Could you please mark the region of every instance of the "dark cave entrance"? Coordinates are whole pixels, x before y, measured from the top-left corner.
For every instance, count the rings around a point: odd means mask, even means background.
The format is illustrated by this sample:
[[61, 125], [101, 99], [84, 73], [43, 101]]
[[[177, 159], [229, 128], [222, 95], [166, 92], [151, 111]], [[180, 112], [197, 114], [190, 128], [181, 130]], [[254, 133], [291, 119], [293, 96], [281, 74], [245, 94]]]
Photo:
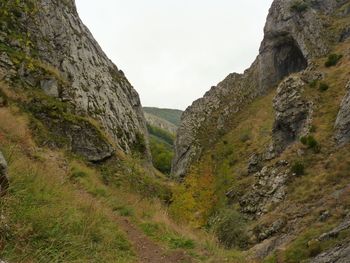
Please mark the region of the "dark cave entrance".
[[292, 39], [288, 38], [280, 44], [275, 47], [274, 63], [278, 77], [280, 80], [292, 73], [298, 72], [303, 70], [307, 68], [308, 64], [307, 60], [304, 56], [302, 52], [296, 42]]

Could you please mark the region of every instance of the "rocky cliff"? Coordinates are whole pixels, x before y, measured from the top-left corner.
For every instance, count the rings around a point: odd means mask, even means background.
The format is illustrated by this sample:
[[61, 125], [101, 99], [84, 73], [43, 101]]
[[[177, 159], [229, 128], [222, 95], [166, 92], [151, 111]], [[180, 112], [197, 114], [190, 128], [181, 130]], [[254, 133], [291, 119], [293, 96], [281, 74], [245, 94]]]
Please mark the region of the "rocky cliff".
[[211, 227], [224, 245], [248, 251], [248, 262], [321, 262], [349, 262], [348, 245], [350, 241], [348, 219], [350, 199], [349, 176], [350, 167], [349, 142], [350, 128], [349, 124], [350, 108], [349, 104], [350, 22], [350, 2], [325, 0], [275, 0], [270, 9], [265, 28], [265, 35], [257, 57], [252, 66], [242, 74], [233, 73], [192, 104], [182, 115], [182, 121], [177, 133], [172, 171], [183, 185], [175, 197], [170, 210], [195, 226]]
[[[62, 136], [67, 139], [64, 144], [76, 153], [81, 154], [92, 161], [98, 161], [109, 157], [115, 149], [120, 149], [126, 153], [134, 151], [140, 151], [148, 157], [147, 131], [144, 117], [138, 94], [121, 71], [107, 57], [92, 35], [79, 18], [74, 0], [58, 1], [50, 1], [46, 0], [34, 1], [1, 1], [0, 64], [1, 79], [14, 84], [24, 90], [18, 92], [26, 94], [27, 107], [33, 114], [36, 119], [45, 126], [54, 137]], [[104, 139], [99, 129], [105, 131], [111, 140]], [[54, 140], [47, 140], [47, 144], [61, 144]], [[91, 120], [97, 121], [98, 129]], [[55, 110], [57, 114], [52, 114]]]
[[[222, 134], [226, 132], [233, 117], [254, 99], [263, 95], [275, 87], [284, 77], [294, 72], [305, 70], [312, 71], [313, 67], [312, 60], [325, 55], [329, 52], [331, 47], [346, 35], [348, 25], [332, 25], [334, 12], [349, 1], [316, 0], [312, 1], [275, 0], [270, 9], [264, 31], [264, 38], [261, 45], [258, 56], [250, 68], [242, 74], [232, 73], [224, 80], [205, 94], [203, 98], [196, 101], [184, 112], [177, 136], [175, 157], [173, 161], [173, 173], [178, 176], [184, 176], [190, 164], [198, 158], [203, 150]], [[344, 8], [338, 16], [346, 16], [347, 12]]]

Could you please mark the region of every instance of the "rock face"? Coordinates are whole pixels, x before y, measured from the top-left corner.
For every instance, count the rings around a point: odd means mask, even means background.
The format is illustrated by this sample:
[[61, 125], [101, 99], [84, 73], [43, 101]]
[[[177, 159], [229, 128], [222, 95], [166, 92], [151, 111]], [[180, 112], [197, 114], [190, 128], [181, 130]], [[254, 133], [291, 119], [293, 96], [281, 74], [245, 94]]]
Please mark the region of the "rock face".
[[[83, 24], [79, 17], [73, 0], [62, 1], [54, 0], [31, 1], [19, 5], [26, 5], [27, 13], [19, 14], [15, 21], [10, 22], [17, 22], [17, 28], [23, 36], [28, 36], [28, 46], [22, 49], [23, 44], [20, 43], [9, 34], [5, 33], [2, 37], [11, 49], [17, 49], [34, 57], [34, 61], [40, 61], [28, 66], [28, 61], [14, 67], [13, 58], [6, 59], [7, 53], [2, 55], [4, 63], [0, 63], [0, 67], [5, 67], [8, 75], [15, 72], [17, 77], [29, 86], [40, 87], [47, 95], [74, 106], [75, 114], [92, 118], [98, 121], [117, 146], [126, 153], [131, 153], [133, 145], [141, 143], [139, 138], [147, 140], [147, 129], [139, 97], [137, 93], [122, 72], [110, 61], [87, 28]], [[100, 159], [110, 154], [110, 146], [105, 146], [102, 154], [91, 154], [92, 159]], [[95, 144], [95, 140], [86, 135], [87, 148]], [[149, 156], [148, 145], [146, 140], [146, 150], [145, 154]], [[5, 79], [13, 79], [13, 76], [5, 76]], [[26, 8], [19, 6], [19, 10]]]
[[3, 196], [6, 192], [9, 186], [9, 184], [7, 176], [7, 163], [2, 153], [0, 151], [0, 196]]
[[310, 263], [348, 263], [350, 260], [350, 244], [346, 244], [344, 245], [338, 246], [330, 250], [319, 255], [315, 258], [310, 261]]
[[341, 107], [336, 120], [335, 129], [335, 139], [338, 145], [342, 146], [343, 145], [350, 142], [350, 81], [349, 81], [346, 87], [348, 91], [342, 102]]
[[293, 142], [301, 136], [306, 134], [311, 123], [312, 109], [312, 103], [305, 100], [302, 96], [305, 84], [299, 77], [292, 76], [289, 77], [280, 84], [277, 90], [277, 94], [273, 101], [273, 105], [276, 112], [272, 138], [273, 138], [273, 148], [276, 153], [282, 152], [289, 144]]
[[234, 115], [254, 99], [264, 94], [270, 89], [274, 88], [283, 78], [294, 72], [298, 72], [307, 68], [311, 59], [328, 54], [331, 44], [339, 40], [341, 32], [334, 34], [327, 28], [327, 16], [347, 1], [319, 0], [311, 1], [305, 10], [297, 10], [293, 8], [294, 0], [275, 0], [270, 9], [264, 31], [265, 35], [258, 56], [252, 66], [242, 74], [231, 74], [223, 81], [206, 93], [203, 98], [196, 101], [183, 113], [181, 125], [178, 130], [175, 149], [176, 149], [172, 172], [179, 177], [184, 176], [190, 164], [198, 158], [203, 150], [207, 146], [225, 131]]
[[246, 194], [239, 199], [239, 203], [241, 208], [242, 213], [246, 214], [254, 218], [268, 212], [269, 208], [273, 205], [283, 200], [286, 194], [286, 183], [289, 178], [290, 172], [289, 173], [288, 163], [284, 161], [279, 162], [272, 166], [266, 166], [259, 172], [254, 175], [256, 178], [256, 183], [246, 190]]

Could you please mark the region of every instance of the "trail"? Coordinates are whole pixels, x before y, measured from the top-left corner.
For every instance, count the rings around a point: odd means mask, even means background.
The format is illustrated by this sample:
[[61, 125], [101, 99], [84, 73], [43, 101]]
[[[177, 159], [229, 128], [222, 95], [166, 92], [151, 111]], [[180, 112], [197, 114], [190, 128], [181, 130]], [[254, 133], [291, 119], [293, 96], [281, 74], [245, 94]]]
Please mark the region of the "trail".
[[163, 248], [157, 244], [143, 233], [136, 227], [132, 224], [128, 218], [115, 216], [115, 220], [120, 228], [126, 235], [129, 241], [133, 246], [138, 257], [138, 263], [178, 263], [180, 262], [185, 263], [189, 263], [194, 261], [182, 250], [172, 251], [168, 251]]
[[111, 219], [115, 221], [119, 228], [125, 235], [127, 239], [131, 244], [136, 254], [137, 258], [137, 263], [194, 263], [195, 261], [183, 250], [174, 250], [170, 251], [161, 246], [152, 240], [148, 237], [129, 220], [129, 218], [121, 216], [115, 214], [110, 207], [106, 205], [95, 197], [85, 191], [86, 190], [81, 189], [80, 194], [91, 200], [95, 203], [98, 203], [100, 207], [104, 207], [104, 210]]

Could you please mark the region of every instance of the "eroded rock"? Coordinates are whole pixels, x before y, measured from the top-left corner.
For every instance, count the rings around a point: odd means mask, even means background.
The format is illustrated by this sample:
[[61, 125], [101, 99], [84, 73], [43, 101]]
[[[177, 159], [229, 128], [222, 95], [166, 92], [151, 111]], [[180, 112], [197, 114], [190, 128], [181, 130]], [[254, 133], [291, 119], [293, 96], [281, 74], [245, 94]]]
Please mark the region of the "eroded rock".
[[9, 186], [9, 182], [7, 176], [7, 163], [2, 153], [0, 151], [0, 196], [3, 196], [6, 192]]
[[[11, 32], [5, 28], [2, 36], [5, 44], [9, 46], [9, 50], [13, 49], [28, 56], [34, 54], [36, 63], [28, 65], [24, 63], [14, 63], [15, 59], [11, 58], [12, 53], [0, 54], [0, 75], [3, 71], [7, 79], [19, 79], [28, 86], [34, 88], [41, 87], [46, 94], [57, 99], [74, 105], [74, 114], [81, 116], [88, 116], [98, 121], [103, 129], [120, 149], [126, 153], [131, 153], [133, 147], [142, 135], [145, 141], [146, 152], [142, 153], [150, 159], [147, 140], [147, 130], [146, 123], [138, 94], [129, 82], [122, 71], [118, 69], [106, 55], [80, 19], [73, 0], [60, 1], [41, 0], [32, 2], [36, 5], [27, 8], [33, 8], [37, 11], [26, 13], [25, 9], [22, 13], [10, 17], [13, 21], [16, 32]], [[25, 45], [18, 41], [12, 41], [15, 34], [26, 40], [29, 35], [31, 45]], [[84, 142], [88, 143], [89, 135]], [[75, 132], [70, 137], [76, 137]], [[23, 5], [21, 0], [18, 5]]]
[[[270, 9], [264, 31], [264, 38], [260, 48], [258, 57], [251, 66], [242, 74], [231, 74], [216, 86], [211, 88], [202, 98], [194, 102], [191, 106], [187, 108], [182, 117], [182, 122], [178, 130], [172, 172], [178, 176], [184, 176], [191, 163], [197, 160], [205, 148], [225, 133], [235, 115], [256, 98], [265, 94], [269, 90], [276, 87], [281, 80], [292, 73], [306, 70], [313, 58], [324, 56], [329, 52], [333, 42], [339, 41], [330, 31], [326, 21], [338, 7], [345, 3], [345, 1], [321, 0], [312, 1], [304, 12], [297, 12], [292, 10], [291, 6], [294, 0], [275, 0]], [[303, 108], [295, 118], [299, 118], [300, 123], [293, 127], [286, 124], [291, 131], [283, 131], [279, 136], [282, 141], [286, 135], [287, 143], [283, 142], [280, 150], [298, 135], [300, 126], [307, 114], [306, 105], [300, 104]], [[280, 124], [285, 125], [281, 119]], [[274, 158], [273, 153], [269, 158]]]
[[275, 119], [272, 138], [273, 138], [273, 148], [276, 153], [280, 153], [289, 145], [300, 138], [303, 135], [307, 134], [311, 125], [312, 109], [312, 103], [304, 99], [302, 94], [304, 90], [305, 84], [298, 76], [290, 76], [280, 84], [277, 90], [277, 94], [274, 99], [273, 104], [275, 111]]
[[286, 194], [286, 185], [290, 175], [289, 169], [287, 164], [283, 163], [277, 163], [272, 166], [266, 166], [259, 172], [255, 174], [255, 181], [254, 185], [246, 190], [246, 194], [239, 199], [239, 203], [241, 207], [241, 211], [249, 216], [253, 217], [260, 216], [268, 211], [271, 206], [282, 201]]
[[313, 259], [312, 259], [308, 262], [313, 263], [346, 263], [350, 262], [350, 244], [342, 244], [344, 245], [339, 245], [323, 253], [322, 253]]
[[342, 146], [350, 142], [350, 81], [349, 81], [346, 87], [347, 91], [347, 93], [342, 101], [339, 113], [338, 114], [335, 125], [335, 137], [336, 143], [340, 146]]

